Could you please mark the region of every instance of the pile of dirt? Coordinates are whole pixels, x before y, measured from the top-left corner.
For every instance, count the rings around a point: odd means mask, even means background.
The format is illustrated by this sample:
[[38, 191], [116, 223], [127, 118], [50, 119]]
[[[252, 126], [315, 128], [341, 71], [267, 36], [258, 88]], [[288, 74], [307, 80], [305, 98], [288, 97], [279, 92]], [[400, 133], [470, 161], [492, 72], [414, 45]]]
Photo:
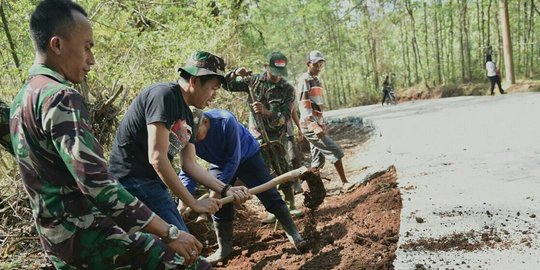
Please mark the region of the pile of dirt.
[[411, 250], [418, 251], [416, 250], [437, 251], [459, 251], [463, 250], [468, 251], [473, 251], [488, 248], [507, 248], [513, 244], [513, 240], [510, 239], [508, 235], [508, 231], [501, 231], [493, 227], [487, 227], [482, 231], [471, 230], [462, 234], [461, 232], [443, 236], [439, 238], [421, 238], [417, 240], [404, 243], [401, 247], [404, 250]]
[[[234, 250], [233, 255], [227, 262], [219, 264], [215, 269], [391, 269], [395, 255], [399, 234], [399, 220], [401, 208], [401, 196], [396, 182], [397, 176], [395, 168], [391, 167], [386, 172], [359, 186], [352, 191], [335, 196], [328, 197], [318, 210], [306, 213], [304, 217], [295, 220], [303, 236], [309, 243], [309, 250], [303, 254], [297, 252], [287, 239], [282, 229], [275, 230], [273, 225], [267, 225], [261, 226], [258, 213], [251, 208], [243, 208], [238, 211], [235, 223], [234, 242]], [[213, 236], [206, 234], [208, 242], [212, 244], [203, 251], [204, 256], [210, 254], [218, 247]]]

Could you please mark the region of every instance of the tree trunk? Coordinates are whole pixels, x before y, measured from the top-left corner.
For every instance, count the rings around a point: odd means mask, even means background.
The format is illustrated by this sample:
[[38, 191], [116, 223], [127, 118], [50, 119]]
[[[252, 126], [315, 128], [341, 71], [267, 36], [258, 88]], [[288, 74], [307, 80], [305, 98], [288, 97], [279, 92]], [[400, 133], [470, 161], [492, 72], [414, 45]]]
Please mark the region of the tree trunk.
[[534, 33], [533, 29], [535, 24], [534, 23], [534, 13], [535, 5], [534, 0], [531, 0], [530, 7], [529, 29], [529, 43], [530, 41], [528, 56], [529, 54], [528, 67], [528, 77], [532, 77], [534, 73], [533, 69], [534, 65], [534, 58], [535, 53], [534, 49], [535, 41]]
[[401, 20], [400, 23], [400, 42], [403, 59], [403, 63], [406, 68], [406, 74], [402, 75], [406, 78], [407, 84], [407, 86], [410, 87], [412, 83], [411, 80], [411, 73], [409, 56], [409, 52], [407, 43], [407, 39], [404, 30], [403, 22]]
[[0, 14], [4, 30], [5, 33], [10, 47], [10, 51], [15, 65], [17, 69], [19, 74], [21, 73], [20, 62], [16, 52], [15, 44], [14, 44], [9, 28], [8, 22], [5, 15], [4, 6], [4, 1], [1, 1], [0, 6]]
[[465, 20], [463, 15], [464, 13], [463, 4], [464, 0], [461, 0], [460, 7], [460, 23], [459, 27], [460, 33], [461, 33], [459, 37], [460, 39], [460, 54], [461, 74], [461, 82], [466, 82], [466, 75], [465, 68], [466, 70], [465, 63], [465, 47], [464, 34], [465, 28], [464, 23], [465, 25]]
[[[475, 3], [477, 3], [477, 28], [478, 34], [477, 38], [478, 48], [476, 51], [476, 58], [474, 67], [484, 66], [483, 65], [479, 65], [479, 63], [483, 63], [483, 60], [482, 60], [484, 56], [483, 52], [484, 42], [484, 26], [483, 28], [484, 22], [484, 18], [483, 5], [481, 4], [481, 0], [479, 0]], [[474, 70], [476, 74], [479, 69], [475, 68]], [[477, 75], [473, 77], [477, 78]], [[478, 78], [480, 77], [479, 75]]]
[[435, 47], [436, 66], [437, 76], [437, 84], [440, 85], [442, 84], [441, 63], [440, 51], [440, 47], [439, 42], [440, 44], [440, 37], [439, 39], [440, 32], [438, 18], [438, 9], [440, 5], [440, 1], [438, 1], [437, 4], [434, 9], [434, 27]]
[[463, 0], [464, 6], [464, 12], [463, 10], [464, 20], [465, 45], [466, 77], [467, 82], [470, 82], [472, 79], [472, 74], [471, 53], [471, 48], [470, 33], [469, 28], [470, 30], [470, 25], [468, 13], [468, 5], [467, 0]]
[[454, 46], [453, 48], [454, 42], [454, 25], [453, 4], [453, 0], [449, 0], [450, 25], [449, 29], [450, 31], [450, 35], [448, 45], [449, 54], [448, 52], [447, 57], [449, 59], [450, 67], [450, 77], [452, 82], [455, 82], [455, 71], [454, 50]]
[[412, 37], [411, 38], [411, 46], [414, 54], [415, 62], [414, 68], [415, 70], [415, 84], [417, 84], [420, 82], [419, 67], [420, 65], [420, 70], [422, 70], [422, 66], [420, 59], [420, 53], [418, 47], [416, 31], [415, 21], [413, 12], [410, 1], [406, 1], [406, 8], [410, 18], [411, 22]]
[[508, 13], [507, 2], [504, 0], [499, 0], [499, 4], [501, 16], [502, 35], [504, 50], [505, 69], [507, 84], [511, 85], [515, 83], [515, 77], [513, 64], [512, 53], [512, 47], [510, 30]]
[[491, 38], [490, 40], [491, 35], [490, 28], [491, 30], [490, 24], [491, 26], [491, 19], [490, 21], [491, 16], [491, 12], [492, 0], [489, 0], [488, 4], [487, 15], [488, 20], [486, 25], [487, 29], [487, 45], [490, 46], [491, 44]]
[[497, 38], [497, 49], [494, 53], [498, 56], [496, 62], [496, 66], [502, 68], [503, 48], [502, 37], [501, 33], [500, 16], [500, 9], [496, 8], [494, 10], [495, 15], [493, 18], [494, 25], [496, 30]]
[[429, 81], [431, 80], [430, 63], [429, 59], [430, 59], [429, 51], [428, 34], [428, 29], [427, 16], [428, 18], [427, 10], [427, 6], [426, 2], [423, 3], [424, 23], [424, 29], [425, 53], [424, 58], [426, 59], [425, 64], [425, 70], [424, 72], [426, 75], [425, 81]]

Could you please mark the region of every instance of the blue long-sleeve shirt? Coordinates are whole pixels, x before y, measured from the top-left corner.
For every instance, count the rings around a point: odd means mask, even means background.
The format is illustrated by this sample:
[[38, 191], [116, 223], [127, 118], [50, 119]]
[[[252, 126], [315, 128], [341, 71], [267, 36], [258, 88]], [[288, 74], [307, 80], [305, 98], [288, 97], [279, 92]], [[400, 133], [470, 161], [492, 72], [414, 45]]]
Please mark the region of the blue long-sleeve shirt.
[[[197, 156], [214, 165], [220, 168], [222, 172], [217, 178], [224, 183], [230, 183], [241, 163], [254, 155], [259, 151], [259, 144], [242, 124], [240, 124], [233, 114], [229, 111], [218, 109], [215, 109], [204, 112], [204, 116], [210, 120], [210, 124], [207, 135], [204, 140], [195, 143]], [[180, 175], [182, 181], [189, 191], [193, 193], [195, 186], [195, 182], [186, 174], [183, 171]]]

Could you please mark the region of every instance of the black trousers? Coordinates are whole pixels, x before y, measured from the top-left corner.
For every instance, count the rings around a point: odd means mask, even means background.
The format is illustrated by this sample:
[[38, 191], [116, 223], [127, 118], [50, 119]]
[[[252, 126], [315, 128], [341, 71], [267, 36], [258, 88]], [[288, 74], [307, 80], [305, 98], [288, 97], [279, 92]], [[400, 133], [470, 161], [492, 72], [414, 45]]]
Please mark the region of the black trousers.
[[382, 102], [383, 106], [385, 101], [387, 100], [385, 99], [391, 100], [391, 99], [389, 95], [389, 91], [387, 90], [383, 90], [383, 95]]
[[488, 76], [488, 78], [490, 81], [490, 93], [493, 94], [494, 94], [495, 83], [498, 87], [500, 93], [502, 93], [505, 91], [502, 89], [500, 77], [497, 75], [495, 76]]

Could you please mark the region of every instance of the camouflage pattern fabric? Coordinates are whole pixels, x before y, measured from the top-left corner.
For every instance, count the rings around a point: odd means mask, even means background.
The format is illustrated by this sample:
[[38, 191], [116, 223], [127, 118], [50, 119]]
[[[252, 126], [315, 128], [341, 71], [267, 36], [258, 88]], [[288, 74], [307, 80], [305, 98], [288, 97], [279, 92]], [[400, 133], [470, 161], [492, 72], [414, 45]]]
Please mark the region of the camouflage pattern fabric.
[[227, 83], [226, 82], [223, 76], [224, 76], [225, 64], [224, 60], [220, 57], [205, 51], [195, 51], [189, 58], [185, 66], [178, 69], [179, 72], [182, 71], [186, 72], [194, 76], [214, 75], [218, 75], [221, 79], [223, 84]]
[[9, 112], [10, 110], [8, 105], [2, 101], [0, 99], [0, 145], [2, 145], [6, 151], [11, 152], [9, 153], [14, 154], [13, 151], [11, 143], [9, 128]]
[[76, 91], [68, 86], [68, 82], [59, 74], [43, 65], [35, 65], [29, 70], [30, 77], [16, 97], [11, 107], [10, 118], [10, 130], [13, 147], [18, 160], [25, 190], [29, 197], [37, 231], [46, 254], [57, 269], [180, 269], [184, 259], [153, 235], [139, 231], [154, 218], [155, 214], [127, 191], [114, 179], [110, 177], [100, 144], [96, 140], [92, 133], [87, 110], [82, 96]]
[[[261, 102], [268, 110], [274, 112], [275, 116], [271, 118], [262, 118], [262, 127], [257, 125], [253, 111], [250, 111], [249, 124], [249, 130], [262, 146], [262, 154], [269, 168], [273, 168], [276, 174], [278, 175], [291, 170], [292, 166], [287, 154], [287, 122], [291, 120], [291, 111], [295, 101], [294, 88], [284, 78], [276, 84], [269, 82], [266, 77], [266, 73], [250, 75], [237, 80], [233, 77], [233, 70], [225, 76], [227, 84], [224, 88], [229, 91], [234, 92], [245, 92], [249, 93], [249, 88], [252, 88], [257, 101]], [[272, 144], [279, 143], [282, 147], [276, 151], [272, 151], [276, 146], [267, 147], [263, 146], [262, 137], [259, 129], [264, 128]], [[274, 168], [272, 164], [286, 164], [286, 168]], [[252, 104], [251, 98], [248, 98], [248, 103]]]

